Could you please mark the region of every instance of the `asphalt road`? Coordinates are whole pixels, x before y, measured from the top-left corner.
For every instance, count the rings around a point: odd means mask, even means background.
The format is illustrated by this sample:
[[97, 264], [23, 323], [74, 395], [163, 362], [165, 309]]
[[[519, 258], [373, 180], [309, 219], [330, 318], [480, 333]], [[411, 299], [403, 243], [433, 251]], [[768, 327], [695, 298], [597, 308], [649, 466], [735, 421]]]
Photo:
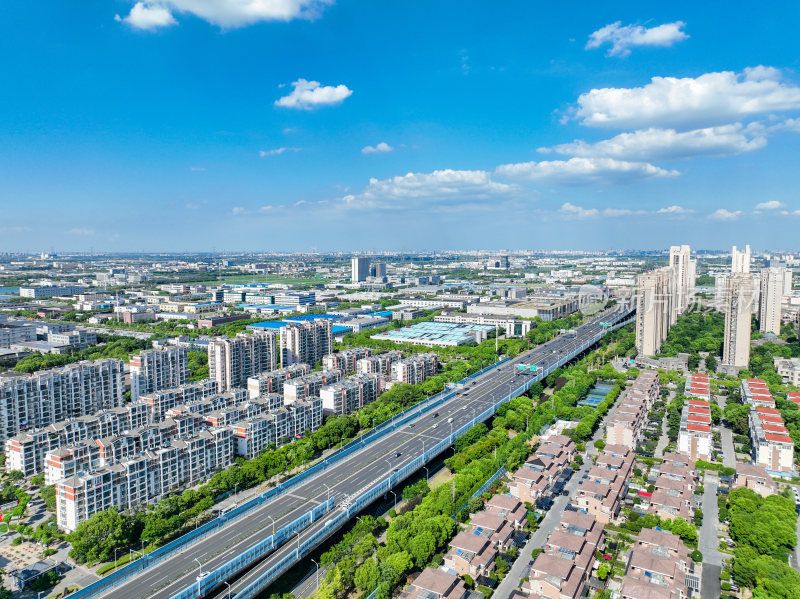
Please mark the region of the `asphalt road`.
[[[326, 500], [329, 490], [338, 503], [349, 494], [354, 494], [370, 483], [383, 479], [390, 470], [403, 466], [421, 454], [424, 447], [430, 448], [521, 385], [526, 375], [516, 374], [516, 363], [535, 363], [543, 370], [600, 330], [598, 323], [609, 319], [618, 308], [577, 328], [577, 336], [560, 336], [484, 374], [470, 382], [460, 394], [434, 410], [440, 416], [424, 415], [351, 454], [314, 477], [300, 483], [286, 492], [222, 527], [219, 531], [187, 545], [185, 549], [100, 595], [123, 599], [166, 599], [194, 583], [201, 567], [203, 572], [214, 569], [270, 535], [273, 529], [277, 530]], [[290, 538], [279, 548], [245, 574], [231, 583], [231, 590], [234, 595], [283, 557], [297, 550], [297, 545], [311, 539], [322, 542], [320, 531], [328, 520], [341, 513], [338, 507]], [[224, 584], [216, 596], [227, 597], [229, 590]]]

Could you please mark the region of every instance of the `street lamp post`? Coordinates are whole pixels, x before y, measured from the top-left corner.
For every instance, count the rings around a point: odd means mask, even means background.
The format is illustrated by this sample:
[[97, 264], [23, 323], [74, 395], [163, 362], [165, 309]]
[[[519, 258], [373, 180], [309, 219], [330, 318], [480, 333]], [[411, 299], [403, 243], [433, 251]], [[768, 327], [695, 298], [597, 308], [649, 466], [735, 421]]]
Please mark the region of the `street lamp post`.
[[118, 548], [115, 548], [114, 552], [114, 565], [116, 571], [117, 563], [117, 554]]
[[426, 483], [429, 482], [429, 472], [428, 468], [423, 466], [422, 468], [426, 471]]
[[300, 541], [300, 534], [299, 532], [295, 532], [295, 534], [297, 537], [297, 544], [296, 555], [296, 559], [299, 559]]
[[311, 561], [316, 565], [316, 587], [318, 590], [319, 586], [319, 563], [315, 560], [312, 557]]
[[228, 589], [228, 599], [230, 599], [231, 595], [231, 585], [226, 581], [222, 581], [227, 585]]
[[269, 515], [266, 516], [271, 520], [272, 526], [272, 533], [274, 536], [275, 530], [275, 523], [274, 518]]
[[195, 561], [198, 563], [199, 567], [199, 576], [202, 576], [202, 564], [199, 560], [198, 558], [194, 558], [194, 562]]
[[324, 484], [322, 485], [326, 487], [328, 496], [327, 495], [328, 502], [330, 499], [330, 487], [326, 484], [322, 483]]
[[391, 490], [388, 491], [394, 496], [394, 508], [396, 512], [397, 504], [397, 496], [395, 492]]

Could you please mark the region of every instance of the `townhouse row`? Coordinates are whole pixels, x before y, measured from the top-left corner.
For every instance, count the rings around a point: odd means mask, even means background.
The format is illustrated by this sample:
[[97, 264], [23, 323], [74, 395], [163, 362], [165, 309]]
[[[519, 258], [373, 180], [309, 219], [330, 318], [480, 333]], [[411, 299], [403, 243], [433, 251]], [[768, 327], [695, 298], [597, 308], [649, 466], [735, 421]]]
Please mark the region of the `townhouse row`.
[[648, 413], [660, 396], [660, 386], [657, 372], [646, 370], [640, 373], [633, 383], [631, 387], [624, 391], [621, 399], [614, 407], [608, 421], [606, 429], [606, 442], [615, 445], [622, 445], [634, 450], [642, 440], [648, 423]]

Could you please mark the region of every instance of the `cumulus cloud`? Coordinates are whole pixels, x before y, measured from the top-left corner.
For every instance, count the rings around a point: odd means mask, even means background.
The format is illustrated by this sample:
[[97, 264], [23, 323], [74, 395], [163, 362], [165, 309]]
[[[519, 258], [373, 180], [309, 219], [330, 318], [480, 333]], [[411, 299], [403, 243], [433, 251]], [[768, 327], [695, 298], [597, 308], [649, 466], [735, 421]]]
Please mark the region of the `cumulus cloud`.
[[681, 206], [677, 205], [671, 205], [657, 210], [657, 214], [677, 216], [680, 216], [692, 213], [694, 212], [694, 210], [685, 208]]
[[754, 123], [746, 127], [739, 123], [728, 125], [698, 129], [682, 132], [671, 129], [650, 128], [621, 134], [609, 139], [594, 143], [589, 143], [579, 140], [549, 148], [539, 148], [542, 153], [555, 152], [560, 154], [581, 157], [605, 157], [620, 160], [646, 161], [685, 158], [700, 156], [716, 156], [731, 155], [763, 148], [766, 144], [766, 137], [763, 126]]
[[301, 148], [289, 147], [280, 147], [275, 149], [267, 150], [259, 150], [259, 156], [263, 158], [270, 156], [280, 155], [286, 152], [299, 152]]
[[274, 102], [276, 106], [295, 109], [303, 109], [307, 110], [322, 106], [326, 106], [340, 104], [354, 92], [342, 84], [334, 86], [322, 86], [318, 81], [309, 81], [301, 78], [292, 83], [293, 91], [288, 95], [280, 98]]
[[708, 218], [713, 220], [728, 221], [736, 220], [742, 215], [742, 211], [730, 211], [726, 209], [722, 208], [710, 214]]
[[786, 207], [784, 203], [776, 200], [769, 201], [765, 201], [760, 203], [755, 206], [755, 210], [776, 210], [781, 209]]
[[593, 89], [579, 96], [575, 116], [585, 125], [599, 127], [686, 127], [698, 123], [733, 121], [745, 116], [790, 110], [800, 108], [800, 87], [783, 81], [781, 72], [777, 68], [759, 66], [745, 69], [740, 73], [728, 71], [707, 73], [695, 78], [653, 77], [647, 85], [635, 88], [609, 88]]
[[395, 149], [386, 142], [381, 142], [373, 146], [366, 146], [360, 151], [364, 154], [381, 153], [386, 153], [390, 152]]
[[566, 202], [561, 207], [559, 211], [564, 215], [576, 218], [591, 218], [599, 216], [599, 210], [595, 208], [589, 209]]
[[143, 2], [139, 1], [131, 9], [128, 15], [123, 18], [119, 15], [115, 15], [115, 20], [124, 22], [137, 29], [152, 30], [177, 24], [170, 10], [160, 3]]
[[590, 158], [577, 157], [564, 161], [548, 161], [507, 164], [497, 167], [496, 171], [499, 175], [527, 180], [579, 185], [583, 184], [612, 183], [620, 184], [656, 178], [670, 177], [678, 175], [677, 171], [669, 171], [645, 162], [622, 161], [609, 158]]
[[190, 14], [221, 27], [237, 27], [265, 21], [288, 21], [299, 18], [311, 19], [317, 17], [325, 7], [333, 3], [333, 0], [144, 0], [136, 3], [126, 20], [137, 11], [139, 18], [144, 18], [143, 12], [150, 13], [147, 17], [151, 19], [159, 18], [164, 19], [166, 14], [172, 22], [166, 24], [175, 24], [170, 11], [179, 13]]
[[622, 26], [621, 21], [617, 21], [602, 28], [592, 33], [586, 45], [586, 49], [598, 48], [608, 43], [612, 47], [607, 51], [607, 56], [629, 56], [631, 47], [644, 46], [668, 47], [689, 37], [682, 29], [687, 25], [681, 21], [672, 22], [649, 28], [638, 25], [628, 25]]
[[413, 203], [423, 199], [426, 207], [434, 207], [449, 204], [463, 204], [477, 200], [485, 200], [493, 197], [510, 195], [517, 190], [516, 186], [493, 181], [490, 173], [478, 170], [456, 170], [446, 169], [425, 173], [411, 173], [382, 180], [371, 178], [368, 185], [363, 192], [357, 195], [350, 194], [341, 198], [346, 206], [352, 208], [364, 208], [407, 209]]

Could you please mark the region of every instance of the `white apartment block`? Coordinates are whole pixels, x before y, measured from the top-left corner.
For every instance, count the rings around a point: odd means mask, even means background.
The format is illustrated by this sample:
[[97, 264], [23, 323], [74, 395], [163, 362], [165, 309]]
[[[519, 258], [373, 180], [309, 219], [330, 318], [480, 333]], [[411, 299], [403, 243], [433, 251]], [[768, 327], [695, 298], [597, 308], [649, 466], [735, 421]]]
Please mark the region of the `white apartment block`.
[[166, 447], [139, 453], [93, 469], [80, 469], [77, 473], [55, 482], [57, 507], [56, 512], [59, 527], [71, 532], [82, 522], [98, 512], [114, 506], [123, 510], [129, 510], [158, 499], [165, 494], [182, 486], [190, 486], [206, 478], [215, 471], [226, 467], [233, 463], [233, 431], [227, 427], [202, 432], [192, 438], [176, 440]]
[[695, 399], [691, 399], [684, 403], [682, 412], [677, 446], [678, 452], [687, 455], [693, 461], [700, 459], [707, 461], [711, 460], [712, 445], [711, 416], [709, 402]]
[[677, 320], [677, 316], [685, 311], [689, 305], [689, 301], [695, 286], [696, 272], [696, 260], [691, 260], [691, 255], [690, 246], [686, 245], [672, 246], [670, 249], [670, 266], [675, 270], [675, 300], [672, 305], [672, 311], [670, 321], [673, 325]]
[[123, 362], [115, 359], [104, 359], [95, 361], [84, 361], [57, 368], [36, 372], [31, 375], [5, 376], [0, 377], [0, 443], [23, 431], [40, 428], [56, 422], [93, 413], [99, 410], [121, 406], [124, 401]]
[[280, 342], [282, 364], [284, 367], [299, 363], [314, 365], [326, 355], [332, 353], [332, 323], [327, 319], [297, 324], [289, 324], [281, 329]]
[[422, 382], [427, 378], [436, 374], [437, 362], [437, 358], [436, 354], [420, 354], [397, 361], [391, 366], [392, 380], [402, 383], [414, 384]]
[[732, 256], [731, 267], [731, 275], [742, 274], [750, 274], [751, 258], [751, 253], [750, 246], [747, 244], [743, 250], [737, 250], [736, 246], [732, 246], [731, 258]]
[[791, 477], [795, 473], [793, 452], [794, 444], [785, 426], [779, 411], [773, 408], [752, 406], [749, 416], [750, 437], [754, 463], [763, 466], [771, 476]]
[[309, 374], [312, 368], [307, 364], [297, 364], [272, 371], [262, 373], [252, 377], [248, 378], [247, 385], [248, 394], [251, 399], [255, 399], [270, 394], [282, 394], [285, 382]]
[[649, 410], [658, 398], [660, 393], [658, 374], [654, 371], [645, 370], [641, 372], [631, 387], [625, 391], [625, 395], [614, 409], [614, 416], [610, 418], [606, 430], [606, 443], [612, 445], [621, 445], [634, 450], [643, 437]]
[[248, 378], [262, 372], [275, 370], [277, 365], [277, 334], [272, 331], [252, 333], [241, 332], [234, 338], [215, 338], [209, 344], [208, 349], [210, 378], [216, 381], [220, 391], [227, 391], [234, 387], [245, 387]]
[[800, 387], [800, 358], [789, 358], [773, 357], [774, 365], [776, 371], [782, 378], [784, 383], [792, 385], [796, 387]]
[[669, 266], [639, 275], [636, 318], [636, 345], [639, 355], [646, 356], [652, 356], [658, 353], [671, 325], [671, 316], [675, 300], [675, 270]]
[[323, 387], [319, 390], [324, 412], [340, 415], [350, 414], [354, 412], [377, 399], [382, 389], [380, 374], [364, 374], [350, 377], [343, 381]]
[[155, 422], [163, 419], [168, 410], [177, 406], [192, 403], [216, 395], [218, 391], [217, 382], [211, 379], [206, 379], [196, 382], [188, 383], [175, 388], [156, 391], [139, 397], [147, 405], [150, 413], [151, 421]]
[[20, 297], [33, 298], [37, 299], [58, 296], [69, 296], [83, 293], [85, 289], [83, 286], [71, 285], [62, 285], [64, 286], [50, 285], [52, 286], [28, 287], [21, 287], [19, 291]]
[[390, 351], [357, 360], [356, 370], [357, 374], [367, 374], [376, 373], [384, 375], [388, 377], [391, 373], [392, 364], [402, 359], [404, 354], [399, 350], [390, 350]]
[[358, 360], [371, 356], [373, 351], [369, 348], [363, 348], [359, 347], [345, 350], [324, 356], [322, 360], [322, 365], [323, 369], [340, 369], [347, 373], [355, 371]]
[[780, 334], [781, 320], [781, 306], [785, 288], [785, 280], [787, 276], [791, 277], [791, 272], [783, 268], [772, 267], [761, 270], [759, 305], [759, 329], [761, 333], [769, 333]]
[[160, 349], [146, 350], [130, 357], [131, 398], [134, 402], [142, 395], [165, 389], [169, 389], [179, 387], [187, 382], [188, 372], [188, 351], [184, 348], [171, 346]]
[[333, 370], [326, 370], [319, 372], [314, 372], [304, 376], [290, 380], [284, 383], [283, 391], [285, 404], [289, 404], [296, 401], [300, 401], [319, 396], [321, 388], [341, 381], [344, 377], [344, 372], [340, 370], [337, 369]]
[[741, 368], [749, 367], [750, 347], [751, 315], [754, 296], [754, 280], [751, 274], [735, 274], [727, 278], [726, 282], [724, 306], [722, 306], [725, 317], [724, 342], [722, 364]]

